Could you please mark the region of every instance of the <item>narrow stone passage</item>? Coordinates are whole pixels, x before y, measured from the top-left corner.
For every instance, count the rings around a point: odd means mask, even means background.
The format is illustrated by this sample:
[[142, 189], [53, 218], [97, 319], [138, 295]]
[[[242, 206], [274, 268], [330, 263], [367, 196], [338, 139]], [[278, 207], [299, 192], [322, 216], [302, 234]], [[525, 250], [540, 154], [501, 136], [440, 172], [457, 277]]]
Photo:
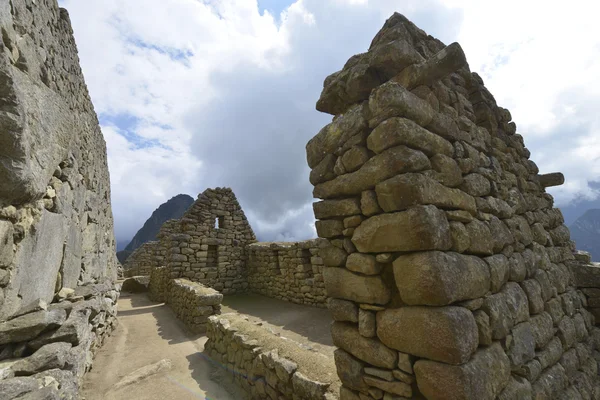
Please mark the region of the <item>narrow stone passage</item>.
[[202, 335], [188, 335], [169, 307], [163, 304], [151, 302], [144, 294], [135, 294], [121, 293], [118, 312], [119, 326], [98, 353], [94, 362], [92, 370], [86, 375], [82, 392], [84, 398], [88, 400], [111, 400], [140, 399], [155, 400], [182, 399], [233, 400], [241, 398], [230, 385], [222, 386], [210, 379], [214, 369], [212, 363], [202, 352], [207, 338]]

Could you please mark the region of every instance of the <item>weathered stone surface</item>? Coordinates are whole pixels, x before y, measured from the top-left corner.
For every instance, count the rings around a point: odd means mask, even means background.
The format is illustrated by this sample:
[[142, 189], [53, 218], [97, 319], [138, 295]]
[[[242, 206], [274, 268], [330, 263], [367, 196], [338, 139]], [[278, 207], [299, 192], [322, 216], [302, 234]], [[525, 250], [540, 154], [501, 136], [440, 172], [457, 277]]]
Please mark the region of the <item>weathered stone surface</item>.
[[341, 158], [341, 161], [344, 167], [345, 171], [350, 172], [358, 170], [363, 164], [369, 160], [370, 156], [368, 149], [362, 146], [354, 146], [345, 152]]
[[13, 260], [14, 255], [13, 246], [13, 240], [14, 231], [13, 224], [8, 221], [0, 220], [0, 267], [6, 267], [10, 266]]
[[437, 154], [430, 158], [432, 169], [432, 171], [425, 171], [426, 174], [430, 172], [432, 177], [442, 184], [448, 187], [457, 187], [462, 184], [463, 180], [462, 173], [456, 161], [450, 157], [442, 154]]
[[354, 272], [361, 273], [367, 275], [376, 275], [380, 273], [383, 267], [384, 266], [376, 261], [375, 256], [366, 254], [357, 253], [353, 253], [348, 256], [346, 263], [346, 268]]
[[323, 219], [337, 217], [343, 217], [355, 215], [361, 213], [360, 206], [360, 202], [358, 199], [350, 198], [351, 199], [335, 200], [327, 200], [313, 203], [313, 208], [316, 219]]
[[469, 223], [464, 225], [470, 240], [470, 244], [466, 251], [468, 253], [480, 255], [493, 255], [493, 242], [489, 226], [484, 222], [478, 220], [474, 220]]
[[0, 326], [0, 345], [15, 342], [21, 342], [30, 340], [34, 338], [44, 331], [50, 329], [59, 327], [66, 320], [66, 312], [63, 310], [51, 310], [49, 311], [41, 310], [36, 312], [31, 313], [3, 322]]
[[454, 42], [441, 50], [432, 57], [422, 63], [412, 64], [402, 70], [393, 80], [401, 84], [406, 88], [411, 89], [420, 85], [429, 85], [445, 77], [451, 73], [456, 71], [467, 64], [466, 57], [461, 47], [458, 43]]
[[40, 384], [36, 378], [30, 377], [16, 377], [4, 380], [0, 380], [0, 398], [5, 399], [15, 399], [26, 394], [34, 391], [40, 388]]
[[506, 353], [511, 363], [512, 369], [517, 369], [526, 362], [531, 360], [535, 355], [535, 338], [531, 324], [528, 322], [524, 322], [516, 325], [512, 330], [508, 340], [507, 341], [507, 351]]
[[[15, 255], [14, 274], [6, 291], [4, 306], [0, 308], [0, 320], [14, 314], [20, 307], [39, 299], [50, 303], [54, 296], [54, 290], [63, 256], [63, 244], [66, 232], [64, 216], [43, 210], [41, 219], [37, 225], [34, 235], [26, 236], [20, 244]], [[44, 264], [44, 268], [38, 267]]]
[[391, 292], [380, 276], [361, 276], [343, 268], [327, 267], [323, 271], [325, 285], [328, 295], [332, 297], [358, 302], [358, 303], [383, 304], [388, 303], [391, 297]]
[[402, 145], [421, 151], [430, 157], [440, 154], [452, 157], [454, 149], [451, 143], [439, 136], [428, 131], [409, 119], [403, 118], [391, 118], [384, 121], [375, 128], [367, 138], [367, 145], [369, 149], [378, 154], [391, 147]]
[[449, 307], [404, 307], [397, 309], [388, 309], [377, 314], [377, 335], [386, 346], [413, 355], [450, 364], [461, 364], [467, 361], [478, 346], [478, 328], [472, 313], [464, 308], [451, 306]]
[[329, 298], [327, 302], [327, 306], [331, 313], [334, 320], [337, 321], [345, 321], [357, 323], [358, 321], [358, 308], [354, 302], [339, 299]]
[[490, 290], [490, 274], [488, 266], [479, 257], [462, 255], [457, 253], [446, 253], [438, 251], [415, 253], [399, 256], [393, 263], [396, 284], [403, 302], [410, 305], [425, 305], [438, 306], [447, 305], [457, 301], [473, 299], [484, 296]]
[[489, 316], [494, 339], [501, 339], [505, 337], [509, 334], [511, 328], [516, 324], [524, 321], [529, 318], [529, 309], [527, 297], [519, 285], [513, 282], [508, 282], [499, 293], [486, 297], [482, 308]]
[[374, 127], [378, 125], [383, 121], [393, 117], [401, 117], [409, 119], [421, 126], [425, 127], [433, 120], [434, 111], [428, 103], [417, 96], [410, 92], [400, 84], [393, 82], [387, 82], [374, 90], [369, 98], [369, 107], [371, 118], [369, 121], [369, 126]]
[[344, 196], [359, 195], [362, 191], [373, 188], [376, 184], [397, 174], [408, 172], [417, 172], [430, 168], [430, 163], [427, 157], [420, 151], [411, 149], [405, 146], [398, 146], [389, 149], [369, 159], [361, 168], [356, 171], [339, 176], [330, 181], [316, 185], [313, 192], [314, 197], [319, 198], [326, 199]]
[[364, 215], [368, 217], [374, 215], [381, 213], [382, 211], [377, 201], [376, 191], [372, 190], [368, 190], [361, 193], [361, 210]]
[[511, 400], [532, 399], [532, 392], [531, 383], [527, 380], [521, 377], [512, 375], [506, 387], [500, 394], [497, 399], [500, 400]]
[[334, 352], [334, 356], [339, 378], [344, 385], [352, 389], [362, 391], [368, 391], [368, 386], [363, 379], [364, 373], [364, 363], [354, 357], [344, 350], [336, 349]]
[[[405, 251], [434, 250], [447, 250], [452, 246], [449, 230], [449, 226], [444, 213], [433, 206], [418, 206], [406, 211], [383, 215], [377, 215], [366, 220], [355, 230], [352, 241], [360, 252], [382, 252]], [[409, 237], [401, 235], [402, 232], [412, 232]]]
[[374, 312], [362, 309], [359, 309], [359, 315], [358, 322], [359, 332], [362, 336], [366, 337], [371, 338], [376, 336], [376, 316]]
[[321, 255], [324, 265], [332, 267], [344, 266], [348, 256], [348, 253], [344, 250], [334, 246], [329, 246], [321, 249]]
[[497, 255], [491, 256], [484, 259], [487, 263], [489, 267], [490, 272], [491, 288], [492, 293], [497, 293], [508, 280], [509, 276], [509, 262], [507, 258], [501, 254]]
[[554, 333], [554, 329], [552, 317], [546, 312], [531, 317], [530, 322], [532, 328], [535, 341], [535, 348], [540, 349], [546, 345], [553, 337]]
[[72, 311], [66, 321], [56, 331], [43, 334], [28, 343], [28, 347], [36, 350], [49, 343], [58, 342], [66, 342], [76, 346], [85, 338], [89, 335], [91, 328], [88, 321], [91, 314], [92, 309], [77, 309]]
[[397, 360], [397, 353], [389, 349], [378, 340], [361, 336], [356, 327], [352, 324], [340, 322], [333, 322], [331, 331], [334, 344], [361, 360], [366, 362], [374, 366], [391, 369], [395, 367]]
[[32, 375], [39, 372], [55, 368], [61, 369], [66, 365], [68, 353], [71, 348], [71, 344], [58, 342], [45, 345], [30, 356], [20, 360], [13, 364], [11, 368], [19, 375]]
[[375, 387], [389, 393], [409, 398], [412, 396], [412, 390], [410, 385], [406, 383], [397, 381], [391, 382], [384, 380], [372, 377], [368, 375], [364, 377], [364, 381], [370, 386]]
[[463, 184], [461, 185], [461, 189], [470, 195], [478, 197], [483, 196], [490, 194], [491, 186], [489, 180], [479, 174], [473, 173], [465, 176]]
[[337, 149], [341, 147], [352, 137], [360, 134], [366, 127], [366, 123], [362, 116], [362, 106], [354, 106], [341, 116], [325, 127], [312, 139], [308, 143], [306, 147], [308, 166], [314, 168], [324, 159], [327, 154], [333, 154]]
[[465, 400], [469, 399], [486, 400], [493, 400], [506, 386], [510, 377], [510, 361], [498, 343], [487, 348], [477, 351], [468, 363], [458, 366], [450, 365], [428, 360], [420, 360], [415, 363], [415, 371], [417, 378], [417, 383], [420, 390], [429, 400]]
[[424, 205], [431, 204], [443, 209], [456, 209], [468, 211], [474, 215], [476, 211], [475, 199], [458, 189], [449, 188], [422, 174], [416, 173], [408, 173], [393, 177], [376, 185], [376, 191], [379, 205], [387, 212], [402, 210], [418, 205]]

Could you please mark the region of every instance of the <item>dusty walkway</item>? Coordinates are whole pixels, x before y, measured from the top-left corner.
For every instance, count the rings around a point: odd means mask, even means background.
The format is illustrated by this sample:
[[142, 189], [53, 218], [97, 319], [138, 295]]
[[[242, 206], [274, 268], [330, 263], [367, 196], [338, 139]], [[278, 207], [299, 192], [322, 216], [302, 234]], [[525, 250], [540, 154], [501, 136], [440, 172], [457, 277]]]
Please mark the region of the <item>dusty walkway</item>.
[[259, 318], [269, 324], [272, 329], [280, 334], [293, 340], [307, 345], [324, 354], [333, 356], [334, 347], [332, 341], [330, 330], [332, 320], [329, 310], [325, 308], [318, 308], [295, 304], [255, 294], [240, 294], [223, 297], [222, 313], [237, 312]]
[[[189, 336], [167, 305], [154, 303], [147, 299], [146, 294], [132, 294], [122, 293], [119, 303], [118, 319], [121, 323], [96, 356], [92, 370], [86, 375], [82, 395], [88, 400], [130, 400], [134, 399], [157, 400], [181, 399], [234, 400], [242, 398], [238, 395], [229, 393], [222, 387], [210, 379], [212, 370], [211, 361], [206, 359], [202, 352], [206, 336]], [[164, 359], [170, 359], [172, 368], [153, 374], [146, 378], [117, 389], [113, 388], [117, 383], [138, 369], [158, 362]], [[236, 390], [230, 386], [228, 390]]]

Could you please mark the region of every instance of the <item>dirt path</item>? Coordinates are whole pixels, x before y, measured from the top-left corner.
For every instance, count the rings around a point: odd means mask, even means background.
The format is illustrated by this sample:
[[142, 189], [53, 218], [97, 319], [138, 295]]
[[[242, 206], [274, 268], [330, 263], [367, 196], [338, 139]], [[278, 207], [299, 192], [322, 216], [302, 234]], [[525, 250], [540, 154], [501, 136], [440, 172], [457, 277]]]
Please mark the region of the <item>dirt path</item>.
[[[196, 399], [217, 400], [236, 400], [241, 398], [239, 393], [229, 393], [236, 390], [230, 386], [226, 389], [209, 378], [213, 372], [212, 362], [202, 352], [206, 336], [187, 336], [182, 325], [166, 305], [154, 303], [147, 299], [146, 294], [131, 294], [123, 293], [119, 301], [119, 326], [97, 354], [92, 369], [85, 378], [82, 394], [86, 400], [127, 400], [134, 399], [157, 400], [176, 400]], [[151, 371], [149, 376], [141, 376], [136, 370], [143, 368]], [[121, 381], [134, 382], [116, 389], [115, 386]], [[171, 367], [167, 368], [170, 361]]]

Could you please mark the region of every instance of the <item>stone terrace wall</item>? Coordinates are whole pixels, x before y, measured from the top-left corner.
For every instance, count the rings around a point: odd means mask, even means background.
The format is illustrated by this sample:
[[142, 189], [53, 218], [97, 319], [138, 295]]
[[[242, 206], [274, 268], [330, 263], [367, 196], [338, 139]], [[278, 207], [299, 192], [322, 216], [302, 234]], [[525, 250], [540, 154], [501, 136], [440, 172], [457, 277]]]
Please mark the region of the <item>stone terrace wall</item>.
[[170, 253], [167, 260], [167, 265], [173, 278], [184, 277], [217, 290], [225, 294], [230, 294], [246, 290], [248, 286], [245, 266], [246, 262], [246, 245], [256, 241], [254, 234], [233, 192], [228, 188], [208, 189], [198, 196], [197, 200], [184, 215], [180, 221], [180, 230], [170, 235]]
[[338, 400], [339, 381], [335, 375], [335, 368], [333, 360], [319, 353], [309, 350], [290, 340], [275, 335], [262, 325], [249, 321], [246, 316], [235, 313], [210, 317], [207, 333], [208, 339], [205, 345], [205, 351], [211, 358], [217, 368], [221, 368], [244, 392], [248, 399]]
[[169, 289], [166, 301], [173, 310], [176, 315], [186, 326], [192, 333], [198, 333], [205, 332], [209, 316], [220, 314], [221, 304], [224, 296], [217, 291], [186, 279], [174, 279], [169, 284]]
[[157, 255], [159, 242], [155, 241], [151, 241], [143, 244], [134, 251], [128, 258], [124, 267], [126, 276], [133, 277], [131, 276], [150, 275], [151, 269], [157, 267], [160, 261], [160, 256]]
[[325, 306], [326, 295], [322, 272], [323, 263], [319, 254], [320, 248], [327, 245], [327, 241], [318, 239], [299, 242], [265, 243], [254, 243], [247, 246], [248, 258], [247, 262], [248, 288], [252, 292], [279, 299], [299, 304], [305, 304], [315, 306]]
[[336, 116], [306, 145], [315, 197], [325, 200], [314, 204], [318, 236], [329, 239], [330, 246], [322, 250], [325, 283], [335, 321], [332, 327], [333, 343], [338, 347], [337, 370], [344, 385], [342, 399], [388, 398], [467, 399], [550, 399], [599, 398], [600, 389], [595, 358], [600, 359], [590, 335], [593, 329], [593, 316], [585, 310], [565, 263], [573, 259], [569, 232], [545, 187], [554, 182], [539, 175], [508, 111], [498, 106], [478, 75], [470, 72], [459, 44], [447, 46], [426, 34], [401, 15], [394, 13], [374, 39], [368, 52], [351, 57], [342, 70], [328, 77], [316, 108]]

